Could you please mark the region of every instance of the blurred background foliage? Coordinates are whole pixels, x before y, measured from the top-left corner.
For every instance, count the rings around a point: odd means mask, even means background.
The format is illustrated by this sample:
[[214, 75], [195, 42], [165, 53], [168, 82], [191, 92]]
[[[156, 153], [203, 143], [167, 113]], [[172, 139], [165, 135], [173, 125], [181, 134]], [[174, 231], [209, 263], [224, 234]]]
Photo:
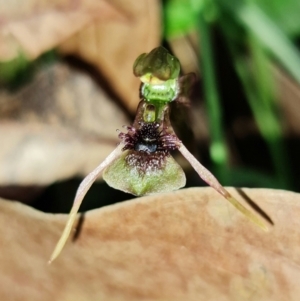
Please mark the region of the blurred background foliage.
[[[297, 146], [290, 139], [289, 127], [283, 119], [292, 117], [284, 115], [281, 108], [285, 106], [286, 95], [282, 95], [279, 87], [282, 76], [291, 82], [300, 83], [300, 55], [297, 45], [297, 40], [299, 36], [300, 26], [298, 15], [300, 11], [300, 4], [296, 1], [228, 1], [218, 0], [214, 1], [198, 0], [185, 2], [175, 0], [165, 1], [164, 20], [164, 32], [167, 39], [171, 42], [180, 39], [185, 43], [190, 44], [189, 34], [193, 31], [198, 38], [197, 53], [200, 62], [199, 67], [208, 119], [210, 138], [209, 152], [216, 174], [228, 185], [236, 185], [262, 187], [269, 187], [299, 190], [299, 184], [292, 179], [297, 179], [297, 169], [290, 166], [297, 166], [296, 159], [291, 156]], [[245, 129], [242, 139], [228, 136], [233, 134], [228, 132], [234, 128], [236, 120], [240, 122], [239, 126]], [[233, 138], [234, 148], [242, 162], [236, 166], [229, 165], [233, 155], [229, 138]], [[248, 119], [252, 118], [257, 131], [251, 132], [247, 128]], [[252, 144], [241, 142], [247, 135]], [[255, 162], [242, 159], [251, 156], [256, 158]], [[222, 92], [230, 89], [230, 94]], [[236, 101], [231, 99], [237, 97]]]
[[[40, 6], [26, 6], [27, 13], [2, 9], [3, 21], [0, 34], [0, 131], [4, 148], [0, 154], [0, 171], [1, 196], [32, 203], [37, 208], [53, 212], [68, 212], [80, 179], [101, 162], [118, 141], [115, 129], [132, 122], [138, 101], [139, 81], [132, 76], [132, 64], [138, 55], [162, 44], [181, 60], [183, 73], [195, 72], [199, 79], [193, 88], [190, 108], [182, 108], [174, 103], [173, 118], [177, 134], [207, 168], [213, 171], [225, 186], [265, 187], [300, 191], [299, 177], [300, 125], [300, 58], [299, 47], [300, 25], [300, 3], [295, 0], [235, 0], [231, 1], [219, 0], [171, 0], [122, 3], [122, 1], [91, 1], [74, 8], [67, 0], [63, 7], [46, 1]], [[131, 198], [131, 196], [111, 189], [103, 182], [93, 186], [83, 206], [83, 210], [106, 205], [105, 199], [112, 203]], [[188, 177], [187, 186], [204, 185], [183, 161]], [[48, 17], [41, 20], [42, 13]]]

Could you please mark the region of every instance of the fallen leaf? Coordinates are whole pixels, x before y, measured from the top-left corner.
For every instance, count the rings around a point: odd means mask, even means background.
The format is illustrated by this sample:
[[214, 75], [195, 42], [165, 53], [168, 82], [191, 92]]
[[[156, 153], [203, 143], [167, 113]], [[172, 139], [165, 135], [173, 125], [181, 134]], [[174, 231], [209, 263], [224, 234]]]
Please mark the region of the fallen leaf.
[[125, 124], [129, 124], [125, 114], [121, 109], [96, 83], [89, 75], [63, 64], [55, 64], [40, 71], [30, 83], [19, 91], [12, 93], [5, 91], [0, 91], [0, 133], [1, 137], [0, 160], [0, 185], [43, 185], [50, 184], [56, 181], [79, 175], [84, 176], [102, 161], [119, 142], [116, 130]]
[[102, 0], [98, 0], [72, 1], [68, 0], [64, 1], [35, 1], [0, 1], [0, 16], [1, 20], [0, 29], [0, 62], [12, 60], [21, 53], [25, 54], [28, 60], [32, 60], [44, 52], [53, 48], [94, 20], [96, 19], [102, 22], [116, 20], [124, 25], [126, 21], [125, 15], [108, 1]]
[[139, 79], [132, 76], [132, 69], [133, 63], [138, 56], [142, 53], [148, 52], [160, 44], [161, 30], [161, 3], [156, 0], [139, 1], [131, 0], [125, 2], [121, 0], [109, 1], [115, 7], [122, 11], [129, 21], [125, 23], [119, 22], [106, 22], [96, 21], [91, 24], [68, 40], [63, 43], [59, 48], [62, 53], [76, 55], [98, 68], [104, 76], [113, 90], [121, 99], [127, 108], [133, 112], [135, 111], [139, 101], [139, 95], [138, 91], [140, 83]]
[[[83, 222], [77, 238], [69, 242], [59, 258], [50, 265], [46, 264], [67, 219], [67, 215], [52, 215], [39, 212], [19, 203], [0, 201], [1, 252], [0, 257], [0, 284], [0, 300], [30, 301], [41, 300], [116, 300], [120, 301], [151, 300], [221, 301], [266, 300], [298, 300], [300, 293], [298, 282], [300, 274], [300, 222], [298, 217], [300, 213], [300, 195], [292, 192], [266, 189], [242, 189], [272, 220], [275, 226], [267, 233], [254, 226], [211, 188], [192, 188], [170, 193], [139, 198], [131, 201], [91, 211], [83, 215]], [[236, 191], [230, 187], [230, 193], [242, 200]]]

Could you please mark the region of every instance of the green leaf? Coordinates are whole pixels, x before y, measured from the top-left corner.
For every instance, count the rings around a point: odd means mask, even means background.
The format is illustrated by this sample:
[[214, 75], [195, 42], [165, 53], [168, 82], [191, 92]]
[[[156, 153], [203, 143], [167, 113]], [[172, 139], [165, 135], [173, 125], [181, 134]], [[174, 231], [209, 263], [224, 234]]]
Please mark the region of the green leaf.
[[9, 61], [5, 61], [0, 62], [0, 84], [6, 84], [11, 82], [17, 79], [18, 75], [22, 72], [24, 72], [29, 65], [30, 64], [24, 54], [20, 53], [19, 56]]
[[164, 9], [164, 18], [165, 34], [164, 34], [167, 39], [183, 35], [195, 28], [196, 28], [198, 16], [199, 11], [203, 8], [205, 0], [190, 0], [186, 1], [178, 0], [169, 0], [165, 2]]
[[300, 10], [300, 2], [297, 0], [284, 0], [286, 1], [278, 0], [255, 0], [256, 4], [261, 7], [261, 8], [272, 20], [276, 22], [277, 26], [281, 28], [285, 33], [291, 36], [300, 35], [300, 20], [299, 16]]

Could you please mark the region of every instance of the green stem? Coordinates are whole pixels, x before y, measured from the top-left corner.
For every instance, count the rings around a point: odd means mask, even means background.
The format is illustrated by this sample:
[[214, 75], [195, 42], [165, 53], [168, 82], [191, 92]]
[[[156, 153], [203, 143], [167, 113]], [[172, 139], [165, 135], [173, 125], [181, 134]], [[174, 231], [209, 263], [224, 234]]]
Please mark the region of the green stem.
[[252, 97], [249, 103], [261, 132], [269, 147], [270, 154], [272, 158], [279, 185], [283, 188], [289, 188], [290, 178], [289, 169], [287, 168], [288, 160], [284, 146], [283, 133], [279, 117], [277, 113], [275, 100], [276, 98], [274, 91], [273, 77], [270, 68], [270, 64], [260, 44], [252, 34], [249, 34], [249, 44], [252, 55], [253, 67], [256, 69], [255, 76], [253, 77], [258, 95], [257, 100]]
[[222, 114], [216, 79], [214, 62], [213, 60], [210, 28], [208, 24], [204, 19], [203, 15], [199, 13], [198, 26], [200, 36], [201, 62], [201, 70], [203, 77], [204, 91], [209, 125], [209, 129], [211, 138], [210, 155], [213, 161], [217, 166], [220, 171], [225, 170], [224, 168], [227, 164], [227, 152], [222, 125]]

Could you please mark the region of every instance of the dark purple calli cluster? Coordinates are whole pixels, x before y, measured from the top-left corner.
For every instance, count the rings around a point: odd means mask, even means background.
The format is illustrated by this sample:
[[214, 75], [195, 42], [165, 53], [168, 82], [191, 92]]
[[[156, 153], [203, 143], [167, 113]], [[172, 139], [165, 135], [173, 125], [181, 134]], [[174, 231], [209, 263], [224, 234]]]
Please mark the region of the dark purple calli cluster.
[[143, 122], [138, 122], [139, 128], [131, 126], [126, 127], [128, 131], [127, 133], [120, 133], [119, 137], [125, 145], [122, 150], [130, 150], [125, 158], [126, 161], [129, 167], [137, 169], [142, 176], [144, 173], [154, 171], [164, 167], [166, 157], [170, 155], [170, 151], [173, 151], [179, 148], [181, 141], [173, 134], [168, 133], [164, 127], [161, 129], [160, 123], [154, 122]]

